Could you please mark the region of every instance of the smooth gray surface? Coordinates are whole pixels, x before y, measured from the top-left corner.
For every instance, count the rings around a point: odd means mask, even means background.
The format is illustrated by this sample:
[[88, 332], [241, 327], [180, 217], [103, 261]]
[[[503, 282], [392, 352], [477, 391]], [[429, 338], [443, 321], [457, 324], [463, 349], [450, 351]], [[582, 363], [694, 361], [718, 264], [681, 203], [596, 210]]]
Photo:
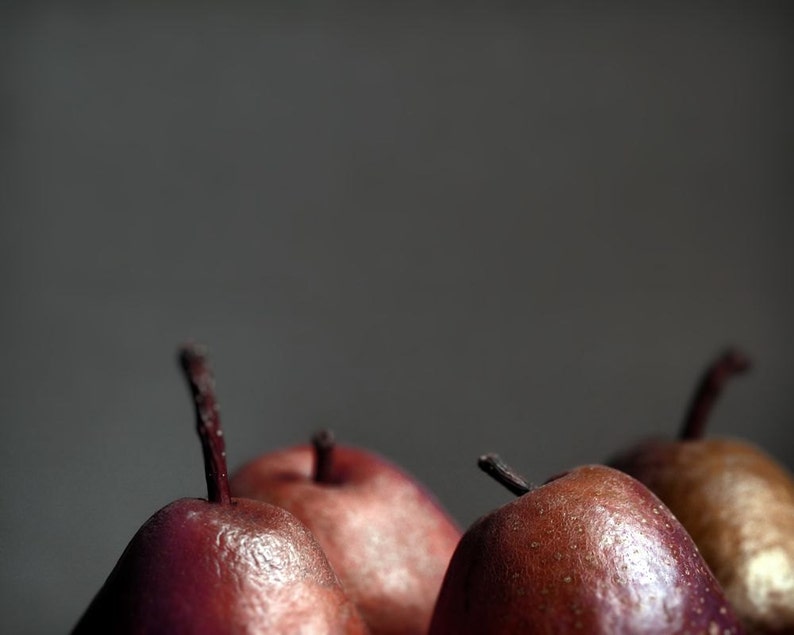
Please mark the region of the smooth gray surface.
[[0, 253], [3, 298], [0, 427], [0, 632], [63, 633], [75, 622], [135, 531], [152, 512], [176, 497], [203, 495], [204, 482], [191, 408], [173, 356], [178, 342], [194, 337], [211, 346], [232, 466], [272, 448], [304, 441], [318, 425], [332, 425], [340, 440], [379, 450], [419, 476], [464, 525], [510, 497], [474, 467], [480, 452], [497, 451], [536, 482], [572, 465], [603, 460], [620, 447], [649, 433], [674, 434], [700, 368], [725, 344], [738, 343], [758, 360], [755, 372], [732, 387], [715, 414], [714, 433], [745, 435], [794, 467], [794, 300], [792, 296], [793, 22], [782, 4], [712, 3], [676, 8], [652, 2], [641, 9], [565, 4], [565, 8], [403, 9], [232, 4], [217, 10], [185, 4], [123, 3], [101, 10], [40, 6], [1, 14]]

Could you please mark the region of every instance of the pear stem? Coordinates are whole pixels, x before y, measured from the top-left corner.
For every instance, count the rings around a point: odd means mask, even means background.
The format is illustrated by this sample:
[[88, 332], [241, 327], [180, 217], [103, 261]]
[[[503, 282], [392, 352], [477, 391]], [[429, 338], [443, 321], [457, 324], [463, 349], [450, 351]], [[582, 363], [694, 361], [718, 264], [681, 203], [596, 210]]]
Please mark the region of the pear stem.
[[692, 440], [699, 439], [704, 436], [708, 419], [713, 408], [727, 381], [751, 368], [751, 363], [748, 357], [741, 352], [730, 348], [719, 357], [704, 371], [699, 384], [694, 394], [679, 435], [679, 440]]
[[215, 383], [209, 366], [204, 348], [194, 344], [186, 344], [179, 350], [179, 362], [189, 386], [195, 407], [197, 430], [202, 446], [209, 502], [224, 505], [232, 504], [228, 478], [225, 444], [215, 392]]
[[314, 450], [315, 458], [313, 480], [317, 483], [329, 483], [332, 481], [333, 455], [335, 447], [335, 439], [332, 431], [325, 429], [321, 429], [314, 434], [312, 438], [312, 443]]
[[482, 455], [478, 460], [478, 466], [487, 474], [496, 480], [518, 497], [535, 489], [524, 477], [513, 468], [508, 465], [496, 454], [490, 454]]

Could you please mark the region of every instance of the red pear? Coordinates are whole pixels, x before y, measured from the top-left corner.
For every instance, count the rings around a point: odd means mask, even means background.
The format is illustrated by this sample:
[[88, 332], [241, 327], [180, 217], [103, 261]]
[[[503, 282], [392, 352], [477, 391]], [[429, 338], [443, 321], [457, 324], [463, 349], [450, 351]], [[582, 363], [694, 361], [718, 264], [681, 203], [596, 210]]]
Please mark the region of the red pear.
[[318, 539], [348, 594], [355, 603], [374, 635], [417, 635], [426, 633], [437, 594], [450, 558], [460, 536], [460, 530], [427, 491], [406, 473], [376, 454], [351, 447], [337, 446], [329, 432], [323, 431], [315, 436], [313, 443], [267, 454], [246, 465], [231, 478], [231, 488], [235, 495], [257, 498], [283, 507], [305, 522]]
[[615, 458], [611, 464], [639, 479], [663, 500], [689, 531], [749, 632], [760, 634], [794, 633], [794, 476], [761, 449], [741, 440], [704, 437], [706, 421], [726, 380], [747, 369], [750, 361], [738, 351], [727, 351], [706, 370], [696, 391], [678, 439], [645, 441]]
[[477, 520], [463, 536], [447, 571], [432, 621], [429, 635], [486, 635], [541, 634], [634, 635], [733, 634], [743, 632], [719, 586], [688, 534], [665, 506], [637, 480], [607, 466], [591, 465], [576, 468], [534, 488], [492, 454], [480, 458], [480, 466], [505, 484], [519, 497]]
[[111, 633], [118, 634], [291, 634], [362, 635], [367, 631], [356, 610], [342, 590], [338, 580], [316, 540], [304, 524], [283, 509], [262, 502], [231, 498], [229, 490], [223, 438], [213, 391], [213, 381], [201, 350], [186, 346], [179, 357], [193, 393], [206, 470], [208, 499], [179, 499], [154, 514], [136, 533], [105, 583], [73, 631], [77, 634]]

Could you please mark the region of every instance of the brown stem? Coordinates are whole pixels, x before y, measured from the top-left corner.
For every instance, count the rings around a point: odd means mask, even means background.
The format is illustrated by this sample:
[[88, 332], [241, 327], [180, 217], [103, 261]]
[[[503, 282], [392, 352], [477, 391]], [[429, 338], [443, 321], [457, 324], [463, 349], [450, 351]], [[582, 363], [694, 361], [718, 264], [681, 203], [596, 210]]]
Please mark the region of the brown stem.
[[209, 502], [225, 505], [231, 504], [224, 439], [214, 387], [214, 379], [208, 364], [205, 348], [193, 344], [186, 344], [179, 350], [179, 361], [189, 386], [195, 407], [197, 431], [200, 437], [203, 453]]
[[313, 480], [318, 483], [330, 483], [332, 480], [333, 458], [333, 454], [335, 446], [335, 439], [332, 431], [325, 429], [321, 429], [314, 434], [312, 438], [312, 444], [314, 448], [315, 458]]
[[524, 495], [535, 488], [521, 475], [511, 467], [504, 462], [497, 454], [486, 454], [478, 458], [478, 465], [483, 471], [503, 485], [514, 494], [518, 496]]
[[699, 439], [704, 436], [708, 418], [726, 382], [731, 378], [748, 370], [751, 366], [750, 360], [741, 352], [730, 348], [719, 357], [706, 369], [694, 394], [679, 434], [679, 440], [690, 440]]

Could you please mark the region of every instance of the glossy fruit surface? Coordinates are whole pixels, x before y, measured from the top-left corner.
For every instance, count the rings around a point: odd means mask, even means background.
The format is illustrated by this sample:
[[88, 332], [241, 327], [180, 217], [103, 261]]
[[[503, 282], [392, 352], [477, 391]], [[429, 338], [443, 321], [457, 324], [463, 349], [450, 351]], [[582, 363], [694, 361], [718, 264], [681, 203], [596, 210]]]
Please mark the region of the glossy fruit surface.
[[361, 618], [343, 591], [320, 546], [303, 523], [283, 509], [257, 501], [230, 498], [223, 439], [214, 396], [212, 379], [201, 351], [191, 346], [182, 351], [181, 360], [189, 381], [196, 406], [197, 428], [203, 444], [209, 499], [179, 499], [154, 514], [134, 536], [109, 577], [77, 625], [73, 633], [251, 634], [362, 635], [367, 632]]
[[743, 633], [721, 589], [684, 529], [666, 507], [639, 482], [614, 469], [595, 465], [576, 468], [523, 495], [481, 518], [465, 533], [453, 557], [441, 591], [430, 631], [431, 635], [477, 635], [577, 633], [619, 635], [705, 633]]
[[696, 393], [678, 439], [645, 441], [615, 458], [611, 464], [639, 479], [660, 497], [690, 533], [707, 562], [724, 588], [727, 596], [749, 632], [760, 634], [794, 633], [794, 478], [791, 473], [760, 449], [744, 441], [732, 439], [704, 438], [706, 420], [725, 380], [747, 369], [750, 363], [739, 353], [729, 350], [707, 369]]
[[303, 521], [316, 536], [344, 587], [375, 635], [416, 635], [426, 633], [435, 600], [452, 553], [460, 537], [460, 530], [427, 491], [411, 477], [388, 461], [371, 452], [335, 444], [327, 431], [315, 436], [314, 444], [295, 447], [267, 454], [243, 467], [231, 480], [231, 488], [235, 495], [256, 498], [284, 507]]
[[255, 501], [234, 500], [228, 505], [219, 505], [196, 499], [180, 499], [163, 508], [150, 518], [135, 535], [108, 579], [75, 629], [74, 633], [188, 633], [223, 634], [227, 633], [320, 634], [366, 633], [354, 608], [342, 591], [318, 544], [304, 525], [284, 510]]

